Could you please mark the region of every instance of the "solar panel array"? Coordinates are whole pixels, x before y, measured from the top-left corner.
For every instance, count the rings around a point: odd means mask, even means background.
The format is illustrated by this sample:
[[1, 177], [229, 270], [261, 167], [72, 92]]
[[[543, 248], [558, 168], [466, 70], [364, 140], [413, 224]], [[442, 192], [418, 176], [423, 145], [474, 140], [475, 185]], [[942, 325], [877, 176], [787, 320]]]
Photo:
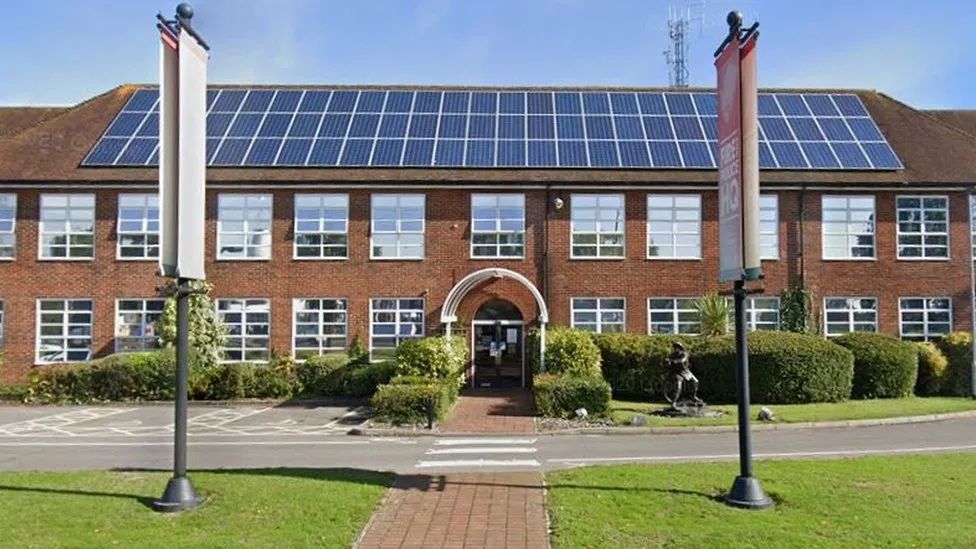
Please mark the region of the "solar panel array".
[[[716, 167], [717, 112], [715, 93], [691, 92], [502, 91], [254, 88], [213, 88], [207, 94], [207, 160], [210, 167], [293, 167], [364, 166], [380, 167], [633, 168], [696, 169]], [[903, 166], [856, 94], [760, 93], [758, 102], [760, 167], [768, 169], [898, 170]], [[84, 166], [145, 166], [158, 164], [158, 89], [142, 88], [134, 93], [83, 162]]]

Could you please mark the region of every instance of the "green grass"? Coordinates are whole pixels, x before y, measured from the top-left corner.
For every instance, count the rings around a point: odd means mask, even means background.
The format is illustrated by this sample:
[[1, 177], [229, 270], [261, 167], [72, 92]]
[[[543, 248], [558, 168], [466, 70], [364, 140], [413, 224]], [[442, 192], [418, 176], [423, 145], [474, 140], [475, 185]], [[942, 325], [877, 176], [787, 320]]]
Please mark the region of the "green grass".
[[831, 461], [760, 462], [755, 472], [778, 505], [772, 510], [754, 511], [730, 508], [718, 499], [730, 486], [738, 467], [732, 463], [708, 463], [595, 467], [551, 473], [547, 479], [554, 548], [747, 547], [976, 547], [976, 454], [865, 458]]
[[[976, 400], [963, 397], [912, 397], [903, 399], [855, 400], [843, 402], [789, 405], [769, 405], [779, 422], [790, 423], [820, 421], [870, 419], [932, 414], [976, 410]], [[665, 407], [664, 403], [654, 403], [614, 400], [611, 404], [611, 416], [616, 423], [629, 426], [632, 415], [643, 415], [650, 426], [686, 426], [733, 425], [737, 423], [736, 405], [715, 405], [713, 409], [726, 412], [725, 416], [718, 418], [671, 418], [648, 415], [648, 412]], [[751, 406], [751, 417], [755, 420], [761, 404]]]
[[390, 474], [346, 469], [264, 469], [260, 470], [219, 470], [190, 473], [196, 486], [208, 499], [203, 507], [180, 514], [157, 514], [147, 507], [148, 501], [160, 495], [170, 475], [162, 472], [0, 472], [0, 521], [4, 546], [15, 547], [227, 547], [350, 547], [394, 477]]

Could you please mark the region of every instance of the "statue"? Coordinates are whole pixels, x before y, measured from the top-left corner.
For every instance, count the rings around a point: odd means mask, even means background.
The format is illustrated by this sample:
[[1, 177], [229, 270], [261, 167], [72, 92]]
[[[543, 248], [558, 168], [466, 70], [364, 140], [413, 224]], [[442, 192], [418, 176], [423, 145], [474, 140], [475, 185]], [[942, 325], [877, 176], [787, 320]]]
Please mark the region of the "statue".
[[[701, 408], [706, 404], [697, 396], [699, 381], [690, 370], [689, 363], [689, 353], [681, 342], [673, 342], [672, 351], [665, 360], [664, 396], [674, 411], [685, 411], [691, 406]], [[685, 383], [691, 383], [691, 395], [690, 399], [681, 400], [681, 396]]]

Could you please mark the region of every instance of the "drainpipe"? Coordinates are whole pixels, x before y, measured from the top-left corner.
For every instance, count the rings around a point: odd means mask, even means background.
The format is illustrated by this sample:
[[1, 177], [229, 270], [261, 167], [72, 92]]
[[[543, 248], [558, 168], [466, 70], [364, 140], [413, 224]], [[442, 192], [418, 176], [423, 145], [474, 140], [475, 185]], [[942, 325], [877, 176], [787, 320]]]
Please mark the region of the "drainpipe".
[[971, 396], [976, 399], [976, 264], [976, 254], [974, 254], [973, 247], [975, 243], [973, 237], [973, 210], [974, 190], [972, 187], [968, 195], [969, 221], [970, 248], [969, 259], [969, 265], [970, 283], [969, 288], [970, 296], [971, 318], [970, 334], [971, 340]]
[[[543, 278], [543, 299], [547, 308], [550, 304], [549, 283], [549, 245], [548, 230], [551, 200], [549, 184], [547, 182], [545, 193], [544, 215], [543, 222]], [[540, 372], [546, 372], [545, 358], [546, 338], [546, 322], [540, 322], [540, 355], [539, 360], [540, 368]]]
[[800, 278], [805, 287], [805, 248], [804, 239], [805, 217], [805, 196], [806, 186], [801, 184], [801, 186], [799, 197], [799, 209], [798, 213], [799, 221], [798, 243], [799, 247], [799, 262]]

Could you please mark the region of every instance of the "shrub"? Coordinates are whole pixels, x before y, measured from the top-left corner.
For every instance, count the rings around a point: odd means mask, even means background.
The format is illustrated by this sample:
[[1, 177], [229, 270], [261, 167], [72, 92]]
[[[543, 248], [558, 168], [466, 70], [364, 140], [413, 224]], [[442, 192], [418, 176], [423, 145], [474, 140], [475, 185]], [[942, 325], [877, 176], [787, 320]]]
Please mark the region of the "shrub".
[[351, 361], [348, 355], [335, 353], [308, 357], [304, 362], [295, 365], [295, 374], [298, 393], [304, 396], [331, 396], [343, 394], [345, 376]]
[[536, 409], [542, 415], [548, 417], [574, 417], [576, 408], [585, 408], [589, 414], [596, 416], [604, 416], [608, 413], [611, 397], [611, 387], [604, 379], [595, 376], [556, 375], [552, 374], [539, 374], [534, 377], [533, 386]]
[[780, 300], [780, 307], [781, 325], [783, 330], [798, 333], [814, 333], [816, 324], [811, 322], [812, 300], [811, 293], [804, 285], [803, 280], [798, 280], [782, 292]]
[[458, 336], [448, 338], [442, 337], [430, 337], [405, 340], [397, 347], [395, 357], [397, 375], [421, 376], [433, 380], [448, 380], [460, 383], [463, 379], [464, 370], [467, 364], [467, 344], [465, 338]]
[[174, 398], [175, 357], [172, 351], [138, 353], [119, 353], [102, 359], [69, 365], [46, 366], [33, 371], [25, 400], [35, 402], [62, 402], [83, 403], [128, 400], [162, 400]]
[[[215, 319], [213, 302], [208, 295], [214, 286], [204, 281], [191, 281], [191, 287], [199, 292], [189, 295], [189, 338], [191, 346], [199, 356], [199, 360], [204, 366], [216, 366], [226, 334], [226, 328]], [[163, 348], [174, 348], [177, 337], [177, 325], [176, 282], [171, 280], [163, 291], [167, 296], [162, 313], [155, 326], [156, 333], [159, 334], [159, 342]]]
[[834, 339], [836, 343], [850, 350], [854, 356], [854, 373], [852, 393], [853, 398], [899, 398], [909, 396], [913, 393], [918, 373], [918, 352], [913, 344], [885, 334], [862, 332], [853, 332]]
[[948, 366], [942, 386], [942, 394], [949, 396], [972, 396], [972, 349], [970, 332], [952, 332], [938, 341], [937, 345], [948, 360]]
[[452, 381], [437, 381], [417, 376], [398, 376], [388, 384], [380, 386], [372, 397], [371, 402], [377, 419], [398, 425], [403, 424], [426, 424], [429, 412], [433, 406], [434, 419], [440, 420], [444, 418], [457, 399], [458, 389]]
[[591, 337], [600, 352], [603, 377], [609, 382], [615, 395], [632, 398], [643, 399], [651, 395], [657, 398], [661, 393], [661, 381], [664, 370], [664, 362], [675, 341], [679, 341], [690, 347], [694, 338], [686, 336], [651, 335], [650, 336], [626, 333], [614, 333], [612, 334], [595, 334]]
[[730, 321], [732, 318], [732, 309], [730, 301], [724, 297], [720, 296], [716, 293], [711, 293], [696, 300], [695, 305], [700, 319], [701, 335], [708, 336], [723, 336], [729, 334]]
[[224, 363], [213, 367], [207, 394], [207, 399], [218, 400], [230, 400], [252, 398], [280, 398], [290, 396], [292, 385], [289, 379], [279, 371], [269, 365], [248, 363]]
[[915, 387], [915, 394], [922, 396], [929, 396], [939, 394], [945, 378], [948, 367], [948, 360], [939, 348], [933, 342], [918, 342], [915, 347], [918, 354], [918, 375]]
[[562, 374], [574, 376], [601, 376], [601, 361], [600, 352], [594, 343], [589, 333], [579, 330], [562, 327], [553, 327], [546, 333], [545, 364], [547, 373]]
[[358, 364], [349, 364], [343, 376], [343, 387], [342, 394], [354, 397], [367, 397], [373, 395], [379, 386], [388, 382], [395, 374], [395, 363], [388, 361], [374, 363]]

